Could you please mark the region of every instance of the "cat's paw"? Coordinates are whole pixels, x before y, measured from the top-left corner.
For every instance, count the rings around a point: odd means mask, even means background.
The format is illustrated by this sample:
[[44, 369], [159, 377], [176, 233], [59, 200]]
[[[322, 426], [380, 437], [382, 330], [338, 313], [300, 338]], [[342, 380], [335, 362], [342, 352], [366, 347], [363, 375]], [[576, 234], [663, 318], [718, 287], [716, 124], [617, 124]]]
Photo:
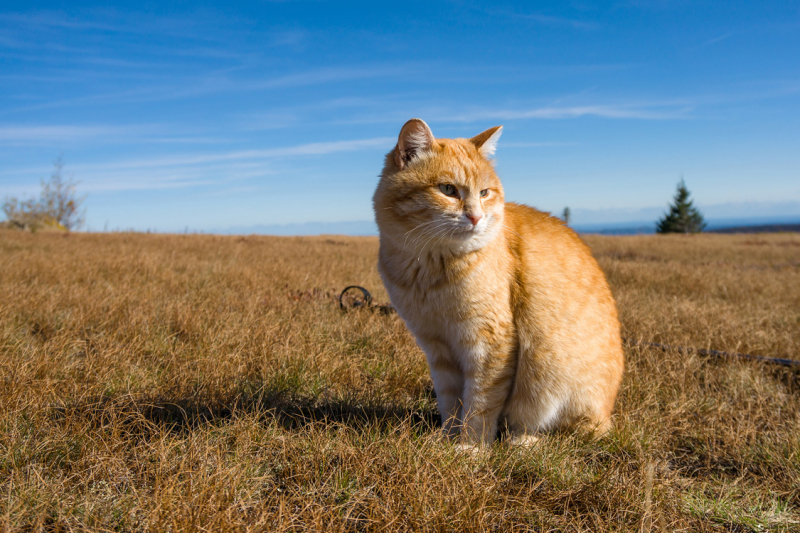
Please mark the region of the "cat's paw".
[[488, 451], [488, 447], [478, 444], [460, 443], [455, 445], [455, 449], [460, 453], [466, 454], [472, 456], [478, 456], [482, 455]]
[[534, 447], [541, 439], [541, 437], [533, 434], [523, 434], [511, 437], [510, 444], [513, 446], [528, 449]]

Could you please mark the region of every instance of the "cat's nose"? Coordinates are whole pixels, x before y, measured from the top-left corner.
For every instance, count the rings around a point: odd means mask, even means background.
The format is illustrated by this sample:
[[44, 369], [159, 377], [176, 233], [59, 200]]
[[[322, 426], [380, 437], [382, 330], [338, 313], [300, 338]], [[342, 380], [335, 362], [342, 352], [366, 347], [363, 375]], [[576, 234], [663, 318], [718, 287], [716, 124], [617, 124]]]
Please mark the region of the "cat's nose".
[[468, 213], [467, 212], [466, 217], [472, 222], [473, 226], [477, 225], [479, 221], [484, 217], [483, 213], [472, 214]]

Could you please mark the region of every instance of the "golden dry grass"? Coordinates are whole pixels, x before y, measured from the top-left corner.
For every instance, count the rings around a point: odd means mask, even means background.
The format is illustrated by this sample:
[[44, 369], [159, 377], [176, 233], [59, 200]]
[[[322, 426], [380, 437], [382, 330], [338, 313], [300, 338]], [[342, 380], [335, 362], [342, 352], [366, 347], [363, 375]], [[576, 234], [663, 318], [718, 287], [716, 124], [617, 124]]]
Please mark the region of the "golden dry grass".
[[[373, 531], [800, 531], [800, 370], [628, 346], [627, 367], [611, 436], [592, 443], [571, 435], [550, 435], [532, 450], [516, 449], [501, 441], [483, 455], [466, 455], [438, 436], [435, 400], [423, 356], [398, 318], [365, 311], [339, 312], [332, 295], [349, 283], [365, 285], [382, 301], [387, 300], [376, 270], [376, 238], [293, 238], [141, 235], [133, 234], [34, 234], [0, 231], [0, 527], [10, 531], [94, 531]], [[800, 358], [800, 235], [586, 237], [615, 290], [625, 336], [642, 340], [782, 357]]]

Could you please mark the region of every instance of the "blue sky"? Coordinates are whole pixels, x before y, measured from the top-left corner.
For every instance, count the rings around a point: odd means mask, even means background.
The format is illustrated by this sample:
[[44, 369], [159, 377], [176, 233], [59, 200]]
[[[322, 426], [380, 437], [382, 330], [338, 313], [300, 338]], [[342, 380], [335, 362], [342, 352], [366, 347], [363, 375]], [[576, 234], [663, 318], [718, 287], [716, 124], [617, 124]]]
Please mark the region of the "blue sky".
[[88, 228], [216, 231], [262, 225], [371, 220], [371, 198], [385, 153], [393, 147], [401, 125], [412, 116], [425, 119], [437, 137], [469, 137], [499, 123], [505, 126], [497, 151], [497, 167], [509, 199], [557, 212], [570, 205], [576, 224], [652, 219], [668, 205], [681, 174], [707, 217], [800, 217], [800, 3], [796, 2], [414, 2], [285, 2], [85, 5], [78, 3], [4, 2], [0, 12], [0, 197], [34, 195], [59, 154], [86, 198]]

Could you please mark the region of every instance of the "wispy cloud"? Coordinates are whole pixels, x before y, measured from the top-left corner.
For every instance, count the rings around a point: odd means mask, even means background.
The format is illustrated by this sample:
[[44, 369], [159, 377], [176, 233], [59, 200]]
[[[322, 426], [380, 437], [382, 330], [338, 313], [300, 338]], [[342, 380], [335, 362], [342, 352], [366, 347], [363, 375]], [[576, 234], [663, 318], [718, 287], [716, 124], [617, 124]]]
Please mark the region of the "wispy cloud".
[[727, 34], [720, 35], [716, 37], [706, 41], [702, 46], [706, 46], [720, 42], [729, 38], [734, 34], [732, 33], [725, 33]]
[[662, 11], [683, 9], [694, 4], [693, 0], [625, 0], [617, 2], [619, 7], [636, 8], [643, 10]]
[[499, 15], [513, 18], [516, 20], [526, 20], [541, 25], [569, 28], [579, 30], [595, 30], [601, 27], [598, 23], [579, 19], [549, 15], [539, 12], [528, 13], [506, 9], [487, 9], [488, 12], [494, 15]]
[[359, 67], [340, 67], [324, 68], [276, 77], [258, 81], [245, 82], [239, 85], [240, 88], [250, 90], [284, 88], [324, 84], [336, 82], [356, 80], [360, 79], [407, 75], [410, 65], [400, 65], [388, 67], [381, 65]]
[[91, 21], [74, 17], [62, 12], [54, 11], [40, 11], [32, 13], [6, 13], [0, 14], [0, 22], [16, 26], [64, 28], [85, 30], [92, 29], [107, 31], [120, 31], [125, 28], [104, 22]]
[[360, 124], [374, 124], [403, 122], [412, 116], [417, 116], [431, 122], [448, 123], [468, 123], [486, 121], [559, 120], [569, 120], [587, 117], [594, 117], [615, 120], [684, 120], [694, 118], [693, 111], [702, 104], [689, 98], [679, 100], [604, 102], [567, 104], [562, 101], [586, 101], [585, 95], [579, 94], [553, 100], [549, 105], [520, 105], [509, 107], [444, 106], [437, 103], [424, 104], [409, 102], [396, 102], [386, 110], [351, 113], [345, 118], [336, 119], [332, 123], [349, 125]]
[[283, 105], [262, 111], [253, 112], [245, 114], [238, 114], [233, 117], [239, 128], [245, 131], [270, 130], [292, 127], [304, 123], [312, 123], [316, 124], [327, 123], [335, 124], [352, 123], [348, 120], [343, 120], [339, 117], [346, 116], [350, 117], [365, 110], [382, 111], [384, 115], [395, 116], [395, 112], [388, 111], [405, 105], [404, 102], [416, 95], [389, 93], [387, 94], [327, 99], [318, 100], [290, 106]]
[[529, 148], [552, 147], [569, 147], [578, 146], [580, 143], [570, 142], [543, 141], [541, 142], [501, 142], [501, 146], [504, 148]]
[[46, 125], [44, 126], [0, 126], [0, 143], [13, 145], [37, 143], [44, 143], [70, 141], [79, 141], [111, 135], [118, 135], [122, 132], [131, 131], [123, 128], [104, 126], [70, 126]]
[[502, 120], [543, 119], [571, 119], [590, 116], [613, 119], [632, 119], [655, 120], [686, 118], [686, 114], [689, 109], [667, 110], [654, 109], [641, 106], [621, 105], [585, 105], [581, 106], [561, 106], [543, 107], [532, 109], [521, 109], [477, 111], [440, 117], [442, 121], [469, 122], [492, 119]]
[[182, 155], [144, 160], [130, 160], [107, 164], [102, 164], [84, 167], [92, 170], [113, 169], [125, 168], [130, 169], [136, 169], [158, 167], [187, 166], [228, 161], [262, 160], [286, 157], [317, 155], [322, 155], [381, 147], [391, 147], [396, 140], [392, 137], [376, 137], [378, 138], [299, 144], [292, 146], [280, 147], [257, 150], [242, 150], [212, 154], [190, 155]]
[[[157, 16], [111, 9], [83, 9], [70, 12], [56, 11], [37, 11], [26, 13], [0, 13], [0, 56], [36, 64], [38, 68], [62, 69], [80, 66], [75, 73], [76, 80], [120, 77], [129, 78], [132, 70], [157, 74], [161, 81], [179, 75], [208, 73], [209, 67], [233, 69], [242, 69], [262, 64], [276, 48], [287, 47], [299, 49], [308, 38], [307, 30], [294, 28], [256, 28], [255, 22], [211, 10], [196, 11], [189, 17]], [[242, 45], [241, 34], [257, 35], [258, 46]], [[91, 68], [97, 66], [108, 67], [103, 69]]]
[[236, 151], [214, 154], [176, 156], [143, 160], [132, 160], [102, 164], [74, 166], [75, 173], [86, 177], [86, 191], [106, 191], [139, 190], [192, 187], [225, 183], [272, 174], [266, 163], [273, 159], [325, 155], [369, 149], [391, 147], [395, 141], [392, 136], [367, 139], [313, 143], [259, 150]]
[[[162, 189], [210, 185], [268, 175], [271, 171], [268, 165], [269, 161], [284, 158], [316, 156], [380, 148], [387, 150], [397, 141], [394, 137], [378, 137], [374, 138], [302, 144], [258, 150], [244, 150], [215, 153], [178, 155], [146, 159], [123, 160], [104, 163], [69, 165], [69, 171], [80, 177], [82, 190], [87, 192]], [[0, 170], [0, 190], [3, 183], [18, 183], [21, 178], [33, 183], [50, 171], [45, 167], [23, 169]]]
[[0, 125], [0, 146], [59, 145], [90, 141], [95, 144], [121, 143], [142, 144], [223, 144], [231, 141], [218, 136], [197, 135], [196, 131], [189, 133], [186, 128], [176, 129], [164, 124], [145, 124], [119, 126], [91, 125]]
[[517, 14], [517, 16], [542, 24], [546, 25], [567, 27], [584, 30], [593, 30], [599, 28], [599, 24], [592, 22], [587, 22], [579, 20], [560, 17], [550, 16], [538, 13], [534, 13], [530, 14]]
[[[139, 168], [127, 168], [123, 166], [105, 165], [73, 165], [67, 164], [65, 170], [77, 178], [81, 193], [102, 193], [128, 191], [153, 191], [218, 185], [221, 183], [234, 182], [254, 177], [265, 177], [273, 172], [264, 164], [254, 165], [229, 163], [200, 166], [174, 167], [152, 167], [144, 171]], [[39, 179], [49, 174], [53, 168], [42, 168], [19, 169], [0, 173], [0, 197], [7, 195], [19, 197], [32, 195], [36, 193], [39, 187]]]
[[216, 13], [213, 17], [201, 18], [196, 15], [192, 17], [173, 17], [163, 16], [155, 17], [107, 9], [84, 10], [80, 15], [54, 10], [45, 10], [26, 13], [0, 13], [0, 23], [31, 29], [57, 29], [119, 33], [142, 34], [155, 34], [178, 37], [201, 37], [209, 41], [213, 35], [201, 31], [204, 25], [212, 23], [228, 22], [221, 13]]
[[406, 64], [389, 67], [378, 65], [359, 67], [328, 67], [277, 76], [249, 79], [236, 79], [217, 73], [186, 77], [180, 80], [180, 84], [158, 85], [144, 85], [127, 90], [92, 94], [78, 97], [47, 101], [3, 110], [7, 113], [16, 113], [37, 110], [78, 106], [177, 100], [214, 94], [250, 92], [284, 89], [368, 79], [403, 76], [411, 67]]

